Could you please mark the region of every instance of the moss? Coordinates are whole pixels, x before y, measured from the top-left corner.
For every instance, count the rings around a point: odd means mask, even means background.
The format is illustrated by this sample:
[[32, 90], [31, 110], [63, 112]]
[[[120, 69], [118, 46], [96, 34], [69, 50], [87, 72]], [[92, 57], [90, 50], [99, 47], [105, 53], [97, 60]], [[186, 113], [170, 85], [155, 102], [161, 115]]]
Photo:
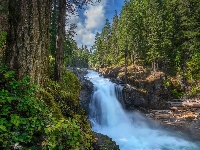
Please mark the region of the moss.
[[50, 109], [52, 109], [54, 117], [56, 117], [58, 119], [63, 119], [64, 117], [62, 114], [61, 110], [58, 108], [53, 96], [51, 94], [44, 90], [39, 90], [37, 94], [37, 99], [40, 100], [42, 99]]

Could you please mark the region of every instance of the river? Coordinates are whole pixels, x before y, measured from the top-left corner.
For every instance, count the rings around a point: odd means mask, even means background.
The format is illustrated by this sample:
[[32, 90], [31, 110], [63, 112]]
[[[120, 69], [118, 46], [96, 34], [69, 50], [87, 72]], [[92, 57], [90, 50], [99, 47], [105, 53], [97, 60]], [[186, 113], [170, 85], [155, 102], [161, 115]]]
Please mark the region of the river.
[[121, 91], [122, 87], [111, 82], [107, 79], [99, 76], [97, 72], [89, 70], [88, 74], [86, 76], [94, 85], [94, 89], [93, 96], [90, 102], [90, 113], [89, 118], [92, 125], [92, 129], [96, 132], [104, 134], [112, 138], [119, 146], [121, 150], [200, 150], [200, 145], [191, 141], [185, 137], [181, 134], [173, 133], [175, 132], [166, 131], [160, 127], [155, 123], [152, 122], [145, 117], [137, 111], [131, 112], [126, 112], [119, 101], [121, 98]]

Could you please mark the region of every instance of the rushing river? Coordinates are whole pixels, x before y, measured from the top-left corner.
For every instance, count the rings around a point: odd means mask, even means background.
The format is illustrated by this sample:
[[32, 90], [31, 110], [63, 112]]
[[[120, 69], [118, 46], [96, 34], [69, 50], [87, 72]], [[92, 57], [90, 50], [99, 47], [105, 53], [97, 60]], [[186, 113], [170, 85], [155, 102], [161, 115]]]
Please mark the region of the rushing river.
[[163, 130], [157, 126], [152, 127], [152, 123], [149, 123], [149, 121], [139, 113], [135, 112], [127, 113], [123, 108], [119, 101], [122, 97], [121, 96], [121, 91], [122, 87], [118, 86], [111, 82], [107, 79], [100, 77], [98, 73], [94, 71], [90, 71], [87, 75], [88, 79], [94, 84], [94, 90], [93, 97], [90, 103], [90, 115], [89, 117], [94, 131], [107, 135], [113, 139], [119, 146], [121, 150], [200, 150], [200, 145], [191, 141], [185, 139], [179, 135], [168, 131]]

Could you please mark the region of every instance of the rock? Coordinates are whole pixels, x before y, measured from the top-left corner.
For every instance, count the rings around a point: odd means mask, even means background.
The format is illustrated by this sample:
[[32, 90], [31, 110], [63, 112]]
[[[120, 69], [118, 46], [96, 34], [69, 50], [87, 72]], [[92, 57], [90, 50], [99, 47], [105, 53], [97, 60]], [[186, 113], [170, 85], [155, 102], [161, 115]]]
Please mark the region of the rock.
[[117, 78], [111, 78], [110, 81], [114, 83], [122, 85], [120, 84], [124, 84], [123, 81]]
[[197, 140], [200, 140], [200, 116], [199, 118], [191, 123], [189, 127], [190, 135], [192, 135], [192, 139], [193, 138]]
[[126, 69], [128, 69], [127, 78], [128, 84], [125, 84], [124, 73], [124, 67], [110, 68], [99, 68], [99, 70], [98, 70], [104, 77], [109, 78], [111, 82], [113, 82], [117, 84], [124, 85], [123, 94], [124, 101], [125, 105], [125, 108], [130, 110], [132, 108], [137, 107], [135, 108], [142, 107], [146, 109], [165, 109], [169, 106], [168, 105], [167, 101], [170, 100], [170, 89], [163, 86], [164, 79], [165, 81], [166, 79], [166, 75], [162, 72], [154, 72], [149, 74], [145, 69], [141, 66], [136, 67], [136, 73], [133, 73], [134, 69], [134, 66], [130, 66]]
[[73, 72], [75, 75], [76, 73], [77, 78], [78, 76], [79, 81], [83, 80], [85, 77], [84, 77], [88, 72], [87, 73], [87, 68], [77, 68], [73, 67], [71, 68], [67, 68], [67, 70], [69, 70]]
[[89, 104], [92, 97], [93, 89], [93, 83], [86, 79], [82, 79], [81, 82], [81, 88], [79, 100], [81, 106], [86, 112], [86, 114], [89, 114]]
[[93, 146], [95, 150], [120, 150], [118, 145], [113, 140], [107, 136], [100, 133], [98, 133], [94, 132], [95, 135], [97, 139], [97, 145], [95, 145]]
[[66, 68], [71, 71], [75, 74], [76, 74], [76, 75], [81, 83], [81, 89], [80, 93], [79, 102], [81, 106], [86, 112], [86, 114], [89, 114], [89, 104], [92, 97], [93, 89], [93, 83], [86, 79], [85, 76], [88, 73], [87, 68]]
[[200, 123], [200, 111], [199, 107], [200, 103], [200, 100], [184, 99], [186, 100], [180, 99], [178, 100], [174, 100], [167, 102], [169, 103], [169, 107], [168, 110], [149, 110], [148, 114], [145, 115], [150, 118], [151, 118], [160, 122], [160, 124], [167, 128], [172, 129], [175, 131], [178, 131], [187, 134], [190, 139], [197, 140], [199, 141], [200, 139], [200, 127], [199, 129]]
[[134, 108], [131, 106], [138, 107], [146, 107], [148, 106], [147, 95], [144, 93], [139, 91], [135, 88], [133, 88], [129, 86], [125, 86], [123, 89], [123, 96], [125, 107], [126, 109], [130, 110], [130, 108]]

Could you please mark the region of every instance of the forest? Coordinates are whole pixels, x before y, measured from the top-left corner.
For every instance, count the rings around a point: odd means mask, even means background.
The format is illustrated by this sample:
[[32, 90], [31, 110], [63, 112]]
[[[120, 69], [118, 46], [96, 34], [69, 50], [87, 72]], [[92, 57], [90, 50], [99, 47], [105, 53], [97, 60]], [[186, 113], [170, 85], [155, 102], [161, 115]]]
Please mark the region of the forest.
[[[81, 84], [75, 74], [66, 70], [66, 67], [76, 67], [97, 69], [102, 68], [110, 68], [125, 67], [125, 75], [127, 75], [127, 66], [142, 66], [153, 72], [161, 71], [179, 81], [181, 86], [182, 91], [191, 96], [199, 95], [200, 86], [200, 0], [125, 0], [121, 12], [116, 11], [111, 23], [107, 18], [102, 31], [96, 33], [94, 45], [89, 49], [85, 44], [80, 49], [74, 39], [76, 24], [69, 24], [66, 18], [73, 14], [78, 10], [99, 1], [87, 0], [42, 0], [38, 1], [14, 0], [0, 0], [0, 112], [0, 149], [90, 149], [94, 149], [95, 138], [85, 112], [79, 105], [79, 96], [81, 88]], [[64, 30], [67, 24], [69, 30]], [[189, 93], [186, 89], [190, 87]]]
[[126, 1], [119, 15], [119, 17], [116, 11], [111, 24], [108, 19], [107, 19], [104, 27], [101, 32], [96, 34], [95, 39], [95, 43], [93, 46], [93, 52], [90, 56], [90, 65], [97, 68], [106, 67], [128, 66], [132, 65], [135, 66], [142, 66], [153, 71], [164, 71], [167, 75], [175, 77], [180, 76], [180, 81], [185, 89], [188, 85], [192, 86], [195, 94], [199, 91], [200, 63], [200, 41], [199, 43], [200, 35], [200, 18], [198, 15], [200, 12], [200, 2], [197, 0], [166, 0], [162, 1], [158, 0], [146, 0], [142, 1], [138, 0], [129, 0], [131, 1]]
[[[70, 15], [85, 6], [97, 2], [90, 0], [67, 0], [42, 0], [38, 1], [16, 0], [2, 0], [0, 3], [0, 89], [0, 109], [1, 113], [0, 124], [0, 149], [80, 149], [93, 149], [96, 140], [84, 110], [79, 106], [79, 96], [81, 85], [76, 75], [70, 71], [66, 71], [66, 63], [75, 63], [74, 60], [83, 55], [82, 50], [79, 50], [72, 38], [74, 33], [73, 29], [75, 25], [70, 25], [70, 30], [65, 33], [66, 18], [66, 14]], [[70, 59], [72, 55], [77, 58]], [[76, 61], [77, 65], [80, 62]], [[85, 59], [81, 61], [87, 61]]]

